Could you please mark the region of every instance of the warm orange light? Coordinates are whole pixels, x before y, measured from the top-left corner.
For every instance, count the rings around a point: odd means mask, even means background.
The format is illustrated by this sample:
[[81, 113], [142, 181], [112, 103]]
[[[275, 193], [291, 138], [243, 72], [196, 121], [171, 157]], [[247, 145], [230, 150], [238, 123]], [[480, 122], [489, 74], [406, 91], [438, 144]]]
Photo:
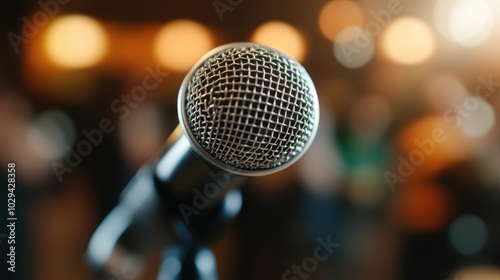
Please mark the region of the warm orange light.
[[449, 278], [447, 279], [468, 280], [491, 280], [500, 279], [500, 269], [495, 267], [483, 266], [478, 265], [474, 266], [466, 267], [461, 269], [455, 273], [453, 273], [454, 278]]
[[394, 62], [407, 65], [420, 63], [428, 59], [433, 54], [435, 47], [434, 35], [431, 29], [426, 23], [419, 19], [411, 17], [403, 17], [392, 22], [385, 31], [382, 38], [382, 48], [386, 56]]
[[328, 3], [322, 8], [319, 19], [319, 23], [320, 29], [324, 36], [333, 42], [339, 33], [345, 28], [352, 26], [358, 27], [362, 28], [364, 22], [363, 15], [358, 5], [350, 1], [339, 0], [337, 1], [332, 1]]
[[[452, 125], [440, 114], [420, 119], [410, 124], [404, 128], [397, 138], [397, 143], [399, 150], [401, 156], [410, 163], [414, 171], [407, 177], [408, 181], [421, 180], [428, 179], [447, 166], [453, 163], [463, 159], [470, 155], [471, 151], [463, 134], [458, 129], [453, 129]], [[397, 164], [401, 164], [399, 158]]]
[[83, 68], [92, 66], [98, 63], [105, 55], [108, 43], [105, 31], [99, 22], [87, 16], [81, 15], [69, 15], [58, 18], [50, 25], [45, 38], [45, 50], [50, 60], [58, 66], [68, 68]]
[[176, 20], [165, 25], [159, 32], [156, 38], [154, 49], [156, 57], [164, 67], [173, 71], [182, 72], [189, 70], [197, 60], [214, 47], [214, 41], [209, 29], [199, 23], [189, 20]]
[[421, 232], [426, 232], [438, 230], [444, 228], [451, 216], [452, 210], [452, 199], [450, 193], [441, 187], [430, 185], [410, 185], [402, 189], [398, 189], [399, 194], [396, 201], [398, 217], [400, 224], [407, 230]]
[[299, 62], [302, 62], [304, 58], [306, 50], [305, 41], [301, 33], [294, 27], [286, 23], [277, 21], [269, 22], [262, 25], [257, 28], [252, 36], [252, 41], [275, 48], [289, 55]]

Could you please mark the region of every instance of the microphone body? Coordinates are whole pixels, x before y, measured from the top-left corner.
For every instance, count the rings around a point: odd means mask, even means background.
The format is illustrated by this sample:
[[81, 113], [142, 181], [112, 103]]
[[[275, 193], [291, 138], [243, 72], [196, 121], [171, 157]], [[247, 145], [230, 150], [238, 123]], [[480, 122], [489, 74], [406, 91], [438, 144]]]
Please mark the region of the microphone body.
[[88, 261], [96, 268], [102, 270], [120, 269], [127, 263], [140, 264], [139, 258], [158, 235], [166, 242], [202, 243], [210, 239], [226, 223], [237, 215], [242, 203], [241, 194], [238, 189], [249, 177], [270, 174], [286, 168], [300, 158], [311, 144], [319, 123], [319, 106], [316, 92], [311, 79], [303, 67], [288, 56], [268, 47], [250, 43], [237, 43], [222, 46], [213, 50], [199, 60], [186, 76], [179, 90], [178, 107], [179, 125], [167, 140], [162, 152], [152, 161], [141, 168], [124, 190], [119, 203], [104, 220], [91, 238], [87, 253]]
[[162, 232], [167, 236], [155, 236], [165, 242], [190, 242], [195, 239], [202, 243], [207, 241], [219, 231], [223, 226], [237, 215], [241, 206], [241, 193], [233, 190], [247, 181], [248, 177], [234, 174], [211, 165], [198, 155], [192, 148], [186, 136], [179, 125], [167, 140], [161, 153], [150, 163], [143, 166], [132, 179], [123, 191], [118, 204], [103, 221], [92, 237], [90, 241], [87, 253], [87, 258], [92, 267], [104, 274], [108, 271], [119, 271], [123, 265], [135, 262], [137, 267], [134, 271], [140, 271], [140, 256], [153, 245], [155, 233]]

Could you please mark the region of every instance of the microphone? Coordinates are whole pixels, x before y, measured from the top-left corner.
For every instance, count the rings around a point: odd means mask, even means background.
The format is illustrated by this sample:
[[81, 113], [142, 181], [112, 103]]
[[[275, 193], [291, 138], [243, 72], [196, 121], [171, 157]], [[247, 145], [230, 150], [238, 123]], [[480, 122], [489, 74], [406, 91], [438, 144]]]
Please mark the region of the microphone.
[[141, 254], [155, 234], [167, 232], [165, 227], [170, 227], [177, 235], [167, 237], [185, 241], [196, 240], [208, 240], [219, 227], [237, 214], [241, 205], [241, 195], [235, 189], [251, 177], [270, 174], [288, 167], [300, 158], [312, 143], [319, 124], [319, 104], [314, 84], [305, 69], [289, 56], [269, 47], [253, 43], [235, 43], [221, 46], [209, 52], [197, 62], [187, 74], [180, 87], [177, 106], [180, 124], [167, 140], [160, 154], [152, 161], [141, 168], [124, 190], [119, 203], [108, 215], [95, 232], [90, 241], [87, 253], [88, 260], [94, 267], [102, 269], [112, 267], [119, 270], [123, 265]]

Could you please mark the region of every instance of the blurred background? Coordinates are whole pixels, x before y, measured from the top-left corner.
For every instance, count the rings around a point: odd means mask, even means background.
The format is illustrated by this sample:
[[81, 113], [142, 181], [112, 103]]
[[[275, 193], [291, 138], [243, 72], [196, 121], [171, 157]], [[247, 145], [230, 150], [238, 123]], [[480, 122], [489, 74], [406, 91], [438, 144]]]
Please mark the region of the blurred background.
[[[252, 179], [243, 189], [243, 211], [211, 246], [216, 256], [220, 279], [404, 279], [442, 279], [481, 280], [500, 279], [500, 173], [500, 17], [500, 0], [470, 0], [252, 1], [248, 0], [156, 1], [41, 0], [37, 1], [4, 1], [0, 14], [2, 41], [0, 48], [0, 147], [2, 207], [7, 208], [7, 163], [16, 163], [17, 241], [17, 279], [77, 280], [96, 279], [82, 258], [91, 234], [114, 205], [127, 182], [142, 164], [151, 159], [177, 124], [176, 100], [179, 87], [189, 68], [207, 51], [226, 43], [248, 41], [258, 42], [282, 50], [303, 64], [312, 77], [320, 98], [321, 124], [313, 146], [299, 162], [280, 173]], [[159, 252], [151, 252], [143, 275], [118, 272], [110, 280], [155, 279], [160, 261]], [[318, 245], [318, 237], [341, 245], [323, 261], [307, 262]], [[7, 229], [2, 226], [0, 237], [2, 259], [7, 253]], [[102, 140], [86, 145], [97, 128], [102, 132]], [[2, 279], [15, 279], [2, 264]], [[298, 274], [293, 271], [293, 265], [306, 267]]]

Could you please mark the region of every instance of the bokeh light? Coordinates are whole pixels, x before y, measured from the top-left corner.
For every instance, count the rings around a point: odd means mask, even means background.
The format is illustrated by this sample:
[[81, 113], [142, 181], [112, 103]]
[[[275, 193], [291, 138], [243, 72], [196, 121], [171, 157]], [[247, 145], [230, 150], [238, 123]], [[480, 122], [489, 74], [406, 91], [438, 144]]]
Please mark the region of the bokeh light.
[[301, 33], [295, 28], [287, 23], [276, 21], [272, 21], [263, 24], [256, 29], [252, 36], [251, 41], [272, 47], [289, 55], [299, 62], [303, 62], [306, 52], [306, 43]]
[[334, 54], [339, 63], [348, 68], [359, 68], [367, 64], [372, 59], [375, 49], [375, 45], [372, 37], [367, 34], [360, 27], [348, 27], [340, 32], [336, 38], [334, 44]]
[[362, 27], [364, 22], [364, 18], [361, 10], [357, 4], [350, 1], [338, 0], [336, 1], [332, 1], [326, 4], [322, 9], [320, 13], [319, 19], [319, 23], [320, 29], [323, 35], [327, 38], [333, 42], [340, 32], [347, 27], [352, 26]]
[[467, 95], [467, 91], [465, 87], [456, 77], [449, 73], [443, 73], [431, 77], [424, 85], [424, 94], [432, 108], [439, 112], [444, 112], [452, 108], [456, 104], [460, 104], [464, 100]]
[[436, 26], [442, 36], [452, 42], [456, 42], [464, 46], [471, 47], [479, 45], [483, 43], [488, 38], [492, 31], [494, 24], [494, 18], [492, 8], [485, 0], [440, 0], [436, 2], [434, 10], [434, 18]]
[[495, 280], [500, 279], [500, 269], [495, 267], [483, 266], [476, 265], [478, 266], [471, 266], [463, 268], [456, 272], [448, 279], [465, 280]]
[[[397, 137], [397, 145], [402, 155], [405, 159], [409, 160], [412, 155], [419, 164], [413, 164], [414, 168], [412, 173], [407, 179], [407, 181], [416, 180], [421, 180], [435, 176], [438, 172], [451, 165], [466, 158], [470, 155], [471, 151], [466, 138], [460, 130], [453, 128], [451, 124], [443, 119], [443, 114], [436, 114], [419, 119], [409, 124], [401, 131]], [[424, 151], [424, 142], [426, 146]]]
[[420, 63], [428, 59], [433, 53], [435, 49], [435, 43], [432, 29], [424, 22], [418, 18], [410, 17], [404, 17], [398, 19], [391, 23], [383, 33], [382, 42], [382, 49], [387, 57], [392, 61], [401, 64], [407, 65]]
[[71, 118], [64, 112], [57, 110], [51, 110], [43, 113], [35, 119], [29, 127], [26, 134], [28, 147], [32, 150], [33, 153], [43, 159], [50, 160], [54, 160], [63, 156], [66, 152], [67, 147], [69, 147], [75, 142], [75, 127]]
[[400, 224], [407, 230], [418, 232], [427, 232], [439, 230], [445, 227], [453, 210], [452, 199], [451, 194], [445, 189], [441, 187], [433, 185], [410, 185], [402, 189], [398, 189], [399, 194], [396, 201], [397, 212]]
[[490, 104], [482, 99], [474, 96], [469, 96], [462, 102], [464, 109], [462, 118], [463, 122], [460, 127], [463, 132], [467, 135], [474, 138], [482, 137], [492, 130], [495, 122], [495, 114], [494, 110]]
[[102, 60], [107, 51], [108, 43], [107, 36], [105, 31], [99, 22], [85, 15], [69, 15], [55, 19], [49, 27], [45, 39], [45, 50], [50, 60], [55, 64], [61, 67], [70, 68], [84, 68], [93, 66]]
[[491, 33], [494, 19], [490, 6], [482, 0], [461, 0], [457, 2], [452, 10], [449, 23], [452, 36], [457, 42], [465, 46], [475, 46], [484, 42]]
[[449, 232], [449, 238], [452, 245], [457, 251], [463, 255], [469, 256], [474, 255], [481, 251], [485, 245], [488, 237], [488, 230], [485, 223], [480, 217], [473, 215], [466, 215], [458, 218], [454, 221], [450, 227]]
[[190, 20], [177, 20], [166, 24], [161, 29], [156, 38], [154, 46], [154, 51], [157, 58], [162, 65], [171, 71], [182, 72], [189, 70], [194, 64], [200, 58], [214, 47], [214, 40], [210, 30], [201, 24]]

